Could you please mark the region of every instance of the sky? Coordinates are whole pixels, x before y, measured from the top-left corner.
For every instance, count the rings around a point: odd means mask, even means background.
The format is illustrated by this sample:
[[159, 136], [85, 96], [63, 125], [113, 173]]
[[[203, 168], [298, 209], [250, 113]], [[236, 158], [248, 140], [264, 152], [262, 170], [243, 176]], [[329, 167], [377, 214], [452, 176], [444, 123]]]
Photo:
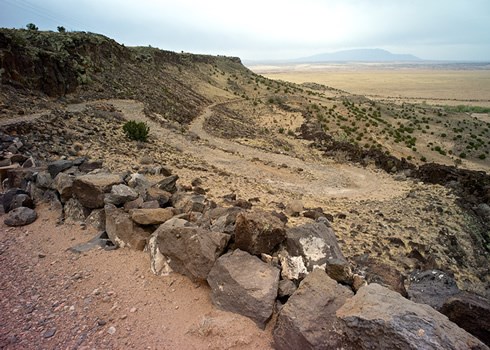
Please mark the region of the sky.
[[57, 26], [63, 26], [70, 31], [88, 31], [102, 34], [128, 46], [152, 46], [167, 50], [219, 55], [238, 56], [245, 60], [278, 60], [304, 57], [322, 53], [361, 48], [381, 48], [396, 53], [412, 54], [424, 59], [437, 60], [459, 60], [490, 61], [490, 0], [249, 0], [245, 1], [225, 0], [75, 0], [0, 0], [0, 27], [15, 28], [25, 28], [26, 23], [34, 23], [42, 30], [56, 30]]

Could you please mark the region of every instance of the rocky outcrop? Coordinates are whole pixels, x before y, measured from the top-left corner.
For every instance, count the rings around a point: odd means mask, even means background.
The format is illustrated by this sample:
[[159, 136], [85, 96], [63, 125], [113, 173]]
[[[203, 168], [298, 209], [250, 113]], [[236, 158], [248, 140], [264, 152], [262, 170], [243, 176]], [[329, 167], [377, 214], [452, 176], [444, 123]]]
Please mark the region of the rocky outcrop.
[[235, 227], [235, 247], [255, 255], [259, 255], [262, 253], [271, 254], [278, 245], [283, 242], [286, 237], [286, 232], [284, 223], [270, 213], [261, 211], [249, 211], [240, 213], [237, 215]]
[[159, 250], [168, 260], [169, 266], [175, 271], [185, 275], [195, 280], [205, 280], [218, 257], [222, 254], [228, 242], [230, 236], [222, 233], [210, 231], [195, 227], [178, 227], [170, 228], [165, 226], [161, 226], [153, 233], [158, 236], [157, 241]]
[[220, 257], [216, 262], [209, 274], [207, 280], [211, 288], [211, 297], [214, 304], [218, 307], [224, 310], [234, 312], [248, 317], [255, 321], [259, 327], [264, 328], [266, 323], [272, 315], [274, 303], [277, 295], [279, 279], [279, 270], [244, 251], [238, 249]]
[[359, 349], [442, 349], [449, 350], [472, 349], [489, 349], [482, 342], [450, 321], [443, 315], [426, 305], [415, 303], [404, 298], [400, 294], [374, 283], [360, 289], [356, 295], [348, 300], [337, 312], [337, 317], [341, 320], [344, 327], [345, 338], [342, 345], [344, 348]]
[[280, 312], [273, 332], [275, 348], [279, 350], [314, 349], [335, 349], [343, 346], [340, 322], [336, 316], [336, 312], [345, 302], [349, 298], [353, 296], [353, 292], [348, 288], [339, 284], [320, 269], [314, 269], [301, 283], [298, 289], [289, 299]]

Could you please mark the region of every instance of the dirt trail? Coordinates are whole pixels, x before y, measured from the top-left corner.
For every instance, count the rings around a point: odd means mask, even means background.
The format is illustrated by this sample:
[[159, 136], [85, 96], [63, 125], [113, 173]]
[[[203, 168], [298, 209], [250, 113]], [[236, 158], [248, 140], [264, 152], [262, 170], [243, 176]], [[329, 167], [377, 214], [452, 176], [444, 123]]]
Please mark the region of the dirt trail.
[[[373, 199], [384, 200], [400, 195], [407, 190], [403, 184], [395, 181], [389, 176], [381, 172], [345, 164], [340, 164], [327, 159], [316, 160], [307, 154], [313, 152], [304, 144], [299, 146], [303, 148], [300, 152], [306, 156], [302, 159], [283, 154], [274, 153], [237, 143], [230, 140], [219, 138], [206, 132], [203, 126], [206, 119], [214, 113], [213, 108], [219, 104], [210, 105], [193, 122], [189, 128], [190, 133], [198, 136], [199, 140], [162, 127], [144, 115], [142, 103], [131, 100], [108, 100], [103, 102], [112, 104], [123, 113], [124, 118], [146, 122], [150, 128], [152, 136], [158, 138], [192, 156], [203, 160], [219, 169], [238, 176], [247, 178], [256, 183], [266, 185], [274, 189], [288, 192], [295, 196], [308, 197], [312, 202], [320, 203], [327, 197], [344, 197], [352, 199]], [[81, 109], [83, 105], [71, 105], [68, 110], [74, 111]]]

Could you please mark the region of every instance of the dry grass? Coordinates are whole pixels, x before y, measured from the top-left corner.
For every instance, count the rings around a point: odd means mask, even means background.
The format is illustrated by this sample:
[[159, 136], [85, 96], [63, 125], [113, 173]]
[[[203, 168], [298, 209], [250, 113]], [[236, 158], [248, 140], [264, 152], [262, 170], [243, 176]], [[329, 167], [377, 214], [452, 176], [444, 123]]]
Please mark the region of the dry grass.
[[298, 65], [294, 66], [274, 67], [252, 67], [253, 70], [271, 79], [278, 79], [296, 83], [315, 82], [356, 94], [364, 95], [372, 98], [396, 100], [402, 99], [407, 102], [424, 101], [435, 104], [467, 104], [485, 106], [490, 106], [490, 70], [444, 70], [425, 68], [409, 68], [389, 69], [383, 66], [377, 67], [369, 66], [365, 67], [355, 66], [325, 66]]

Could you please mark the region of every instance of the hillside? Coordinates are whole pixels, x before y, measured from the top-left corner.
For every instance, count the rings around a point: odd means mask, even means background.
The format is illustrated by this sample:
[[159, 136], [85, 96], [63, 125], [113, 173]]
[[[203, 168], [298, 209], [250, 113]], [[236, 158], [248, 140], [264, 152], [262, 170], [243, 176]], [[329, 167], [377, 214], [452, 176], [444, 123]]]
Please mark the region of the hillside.
[[[164, 346], [203, 349], [218, 343], [222, 347], [250, 348], [268, 346], [276, 320], [274, 316], [264, 331], [247, 322], [247, 336], [240, 337], [241, 317], [215, 311], [207, 292], [211, 289], [205, 281], [193, 284], [181, 276], [152, 276], [144, 264], [150, 252], [140, 253], [124, 248], [108, 251], [91, 249], [73, 257], [70, 248], [89, 240], [95, 211], [129, 217], [137, 209], [158, 209], [197, 230], [231, 235], [221, 253], [236, 247], [237, 213], [262, 212], [257, 219], [267, 232], [272, 224], [259, 221], [265, 218], [287, 231], [310, 225], [330, 226], [340, 255], [352, 272], [347, 283], [352, 294], [354, 275], [370, 283], [379, 283], [408, 298], [419, 271], [439, 271], [450, 281], [445, 286], [488, 299], [490, 287], [490, 174], [490, 122], [474, 110], [375, 101], [334, 88], [312, 83], [299, 85], [265, 78], [244, 67], [239, 58], [178, 53], [147, 47], [125, 47], [104, 36], [81, 32], [61, 33], [0, 29], [0, 57], [1, 79], [0, 102], [1, 172], [4, 190], [17, 185], [39, 201], [39, 218], [30, 226], [9, 228], [2, 222], [0, 265], [4, 266], [1, 311], [9, 316], [0, 338], [1, 344], [25, 345], [27, 340], [39, 347], [90, 346], [108, 348], [160, 346], [161, 333], [170, 332]], [[83, 193], [76, 197], [73, 182], [95, 168], [93, 175], [119, 179], [104, 190], [101, 203], [82, 203]], [[146, 123], [151, 131], [147, 142], [130, 141], [121, 128], [128, 119]], [[104, 208], [105, 201], [119, 184], [135, 196]], [[23, 289], [33, 298], [38, 294], [40, 314], [27, 312], [15, 303], [24, 301]], [[285, 252], [272, 249], [259, 256], [272, 266], [287, 267], [280, 256]], [[149, 239], [159, 226], [128, 220], [137, 233]], [[50, 287], [45, 290], [31, 289], [35, 277]], [[61, 334], [56, 336], [45, 324], [55, 321]], [[110, 324], [115, 324], [121, 335], [108, 337]], [[31, 325], [20, 335], [16, 333], [19, 321]], [[290, 295], [276, 301], [279, 310]], [[447, 301], [436, 292], [437, 303]], [[300, 283], [299, 277], [292, 282], [294, 290]], [[51, 304], [58, 314], [50, 318]], [[77, 333], [78, 346], [69, 333]], [[33, 258], [37, 265], [24, 268]], [[60, 235], [60, 239], [51, 238], [50, 231]], [[170, 317], [176, 325], [164, 326]], [[7, 203], [8, 196], [3, 193], [1, 203]], [[137, 284], [134, 294], [127, 291]]]

